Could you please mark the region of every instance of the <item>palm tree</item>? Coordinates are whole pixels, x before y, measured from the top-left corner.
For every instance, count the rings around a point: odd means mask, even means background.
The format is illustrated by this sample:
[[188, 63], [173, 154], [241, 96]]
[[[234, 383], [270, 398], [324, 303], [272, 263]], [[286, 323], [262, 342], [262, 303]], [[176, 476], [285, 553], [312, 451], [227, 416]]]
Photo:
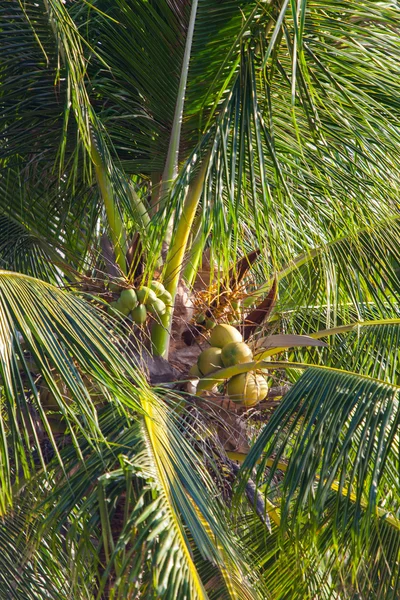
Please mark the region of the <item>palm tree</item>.
[[[369, 0], [145, 0], [0, 0], [0, 336], [0, 568], [0, 598], [39, 599], [153, 598], [394, 599], [399, 596], [399, 325], [399, 117], [400, 11], [396, 2]], [[188, 373], [208, 335], [202, 315], [209, 320], [236, 323], [252, 346], [255, 360], [194, 378]], [[167, 306], [138, 325], [109, 307], [120, 289], [135, 289], [155, 279], [166, 287]], [[249, 410], [235, 407], [226, 397], [226, 381], [236, 374], [262, 372], [271, 388], [264, 402]]]

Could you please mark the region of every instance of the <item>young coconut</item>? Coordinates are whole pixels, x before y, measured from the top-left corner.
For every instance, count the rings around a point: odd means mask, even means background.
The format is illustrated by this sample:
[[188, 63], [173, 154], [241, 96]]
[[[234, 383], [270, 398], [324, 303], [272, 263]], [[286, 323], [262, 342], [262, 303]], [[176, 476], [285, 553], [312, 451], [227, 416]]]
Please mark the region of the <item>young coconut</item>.
[[117, 308], [117, 301], [112, 301], [107, 308], [108, 315], [109, 314], [115, 316], [115, 315]]
[[151, 304], [158, 299], [154, 291], [148, 287], [144, 286], [142, 287], [136, 291], [137, 299], [140, 304], [146, 304], [144, 305]]
[[197, 365], [201, 374], [206, 375], [215, 371], [223, 366], [221, 358], [221, 349], [216, 347], [211, 347], [204, 350], [199, 356], [197, 361]]
[[262, 375], [252, 372], [248, 372], [237, 375], [233, 377], [228, 381], [227, 388], [227, 393], [229, 397], [233, 402], [241, 404], [248, 408], [254, 406], [264, 399], [268, 392], [268, 383]]
[[156, 295], [158, 297], [159, 297], [166, 291], [164, 286], [161, 282], [154, 280], [150, 282], [150, 289], [152, 289]]
[[136, 324], [141, 325], [146, 322], [147, 314], [147, 310], [145, 305], [141, 304], [137, 305], [131, 312], [131, 317], [132, 319]]
[[118, 292], [122, 290], [127, 283], [126, 279], [123, 277], [115, 277], [109, 284], [109, 290], [112, 292]]
[[210, 330], [215, 328], [216, 327], [216, 323], [213, 319], [207, 318], [206, 318], [205, 322], [205, 326], [206, 330]]
[[189, 379], [196, 378], [201, 378], [202, 376], [199, 369], [197, 364], [194, 364], [190, 369], [188, 373], [188, 377]]
[[124, 316], [128, 316], [130, 312], [130, 309], [122, 304], [120, 300], [120, 298], [115, 305], [115, 309], [119, 314], [119, 316], [123, 315]]
[[150, 304], [149, 304], [147, 308], [149, 313], [151, 313], [153, 316], [158, 317], [164, 315], [166, 311], [166, 307], [163, 301], [159, 298], [158, 297], [155, 301]]
[[120, 305], [127, 308], [129, 312], [137, 306], [138, 302], [135, 290], [130, 288], [131, 289], [126, 289], [121, 292], [119, 300]]
[[231, 325], [223, 324], [218, 324], [212, 331], [210, 338], [210, 342], [211, 346], [222, 348], [229, 343], [234, 342], [242, 342], [243, 340], [242, 336], [238, 330]]
[[244, 342], [231, 342], [222, 348], [221, 358], [224, 366], [227, 367], [249, 362], [253, 361], [253, 355], [251, 350], [248, 345]]
[[164, 290], [164, 292], [158, 296], [160, 300], [162, 300], [167, 306], [171, 306], [172, 304], [172, 297], [170, 293], [166, 290]]

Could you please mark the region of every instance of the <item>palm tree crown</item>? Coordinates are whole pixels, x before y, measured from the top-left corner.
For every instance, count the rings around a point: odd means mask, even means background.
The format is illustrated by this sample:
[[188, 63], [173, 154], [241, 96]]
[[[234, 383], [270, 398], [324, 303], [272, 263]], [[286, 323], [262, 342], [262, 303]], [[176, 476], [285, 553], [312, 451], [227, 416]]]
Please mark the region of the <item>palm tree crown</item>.
[[[0, 567], [0, 597], [20, 600], [129, 598], [392, 599], [399, 597], [399, 334], [399, 274], [400, 10], [395, 0], [113, 0], [0, 0]], [[208, 373], [189, 371], [208, 342], [208, 331], [216, 322], [235, 325], [252, 351], [244, 363], [215, 365]], [[232, 404], [226, 381], [259, 375], [269, 388], [268, 394], [252, 407]], [[157, 307], [136, 295], [144, 287], [162, 284]], [[121, 294], [128, 290], [133, 304], [122, 314]]]

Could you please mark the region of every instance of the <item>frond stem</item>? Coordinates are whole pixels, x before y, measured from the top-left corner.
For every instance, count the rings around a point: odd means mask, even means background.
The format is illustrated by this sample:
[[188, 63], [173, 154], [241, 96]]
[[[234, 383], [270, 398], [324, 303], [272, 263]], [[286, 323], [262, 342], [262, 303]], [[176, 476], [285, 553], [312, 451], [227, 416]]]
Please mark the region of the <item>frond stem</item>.
[[161, 318], [161, 323], [157, 323], [154, 327], [152, 333], [153, 352], [157, 355], [167, 358], [169, 346], [170, 332], [175, 296], [181, 272], [188, 241], [198, 205], [202, 192], [205, 178], [207, 173], [209, 160], [205, 159], [198, 173], [189, 188], [173, 241], [169, 248], [166, 260], [166, 266], [163, 281], [165, 287], [172, 297], [172, 302], [170, 306], [167, 306], [167, 311]]

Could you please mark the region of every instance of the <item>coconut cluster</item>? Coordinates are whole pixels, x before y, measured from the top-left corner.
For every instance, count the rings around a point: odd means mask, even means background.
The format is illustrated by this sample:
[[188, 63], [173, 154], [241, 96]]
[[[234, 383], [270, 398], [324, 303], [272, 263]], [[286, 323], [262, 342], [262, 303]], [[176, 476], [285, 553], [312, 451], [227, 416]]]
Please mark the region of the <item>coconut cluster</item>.
[[109, 290], [119, 294], [118, 299], [110, 303], [107, 311], [114, 316], [119, 316], [130, 317], [136, 324], [141, 325], [145, 323], [148, 313], [158, 318], [166, 313], [166, 305], [172, 305], [172, 298], [169, 292], [164, 288], [163, 284], [155, 280], [151, 282], [149, 287], [143, 286], [138, 288], [126, 287], [126, 279], [120, 278], [115, 280], [109, 285]]
[[[214, 327], [210, 336], [210, 347], [201, 352], [198, 358], [197, 365], [191, 369], [190, 374], [198, 377], [206, 376], [219, 369], [250, 362], [254, 359], [251, 349], [244, 341], [239, 331], [231, 325], [221, 324]], [[236, 375], [230, 378], [227, 383], [227, 393], [231, 400], [246, 407], [254, 406], [266, 397], [268, 390], [267, 380], [260, 374], [253, 371]]]

